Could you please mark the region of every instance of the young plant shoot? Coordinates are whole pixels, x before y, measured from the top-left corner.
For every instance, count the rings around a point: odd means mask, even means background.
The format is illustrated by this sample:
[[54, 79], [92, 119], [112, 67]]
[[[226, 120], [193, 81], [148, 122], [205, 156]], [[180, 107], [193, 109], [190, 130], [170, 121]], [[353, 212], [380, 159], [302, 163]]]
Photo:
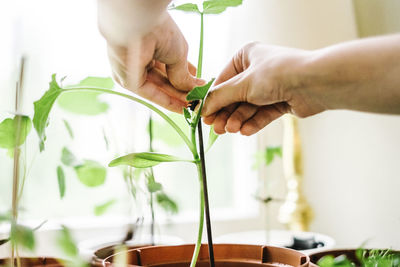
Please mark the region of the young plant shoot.
[[[198, 234], [193, 255], [190, 266], [194, 267], [196, 264], [201, 245], [203, 231], [205, 210], [205, 195], [206, 197], [205, 176], [204, 151], [202, 139], [202, 134], [201, 113], [206, 96], [214, 80], [213, 79], [203, 86], [194, 88], [187, 96], [187, 100], [192, 103], [191, 108], [183, 110], [184, 117], [190, 128], [189, 136], [165, 113], [153, 105], [139, 98], [113, 90], [104, 86], [95, 79], [87, 80], [76, 85], [63, 87], [57, 81], [54, 73], [49, 88], [42, 97], [42, 98], [34, 103], [35, 115], [33, 119], [33, 123], [40, 139], [39, 149], [44, 151], [46, 137], [45, 130], [48, 124], [49, 114], [55, 101], [61, 95], [80, 92], [105, 93], [119, 96], [141, 104], [145, 106], [163, 118], [178, 134], [192, 154], [192, 159], [185, 159], [172, 155], [150, 152], [133, 153], [116, 158], [109, 163], [110, 167], [123, 165], [138, 168], [150, 168], [164, 162], [187, 162], [195, 164], [198, 174], [198, 179], [200, 187], [200, 204]], [[204, 20], [204, 15], [211, 14], [220, 14], [228, 8], [240, 5], [243, 0], [211, 0], [203, 2], [201, 10], [196, 4], [188, 3], [177, 6], [172, 6], [171, 9], [195, 13], [200, 16], [200, 40], [197, 70], [197, 77], [201, 79], [203, 60]], [[211, 128], [208, 149], [215, 141], [217, 136]], [[213, 264], [212, 249], [210, 251], [210, 264]], [[211, 229], [208, 227], [209, 239], [211, 243]], [[196, 139], [196, 130], [199, 133]]]

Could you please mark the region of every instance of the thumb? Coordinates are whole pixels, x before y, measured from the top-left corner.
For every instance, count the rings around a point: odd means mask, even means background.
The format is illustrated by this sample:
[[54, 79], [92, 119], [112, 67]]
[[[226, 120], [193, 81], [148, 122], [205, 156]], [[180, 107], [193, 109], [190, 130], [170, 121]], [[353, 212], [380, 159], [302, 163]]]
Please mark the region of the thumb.
[[207, 97], [202, 111], [202, 116], [208, 116], [234, 103], [241, 102], [246, 102], [247, 97], [247, 93], [248, 83], [243, 72], [224, 82], [214, 87]]
[[170, 83], [177, 89], [183, 91], [189, 91], [193, 89], [194, 87], [202, 85], [205, 83], [202, 79], [199, 79], [191, 75], [189, 71], [189, 67], [186, 58], [183, 58], [183, 59], [173, 64], [170, 64], [166, 65], [166, 70]]

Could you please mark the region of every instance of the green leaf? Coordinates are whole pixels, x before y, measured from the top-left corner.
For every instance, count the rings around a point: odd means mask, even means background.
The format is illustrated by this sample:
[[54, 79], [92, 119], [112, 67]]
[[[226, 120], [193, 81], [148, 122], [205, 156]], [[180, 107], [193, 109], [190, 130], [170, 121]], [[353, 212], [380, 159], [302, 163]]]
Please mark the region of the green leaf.
[[196, 87], [189, 92], [186, 98], [186, 100], [190, 101], [197, 100], [202, 100], [206, 97], [207, 93], [215, 79], [216, 78], [213, 78], [206, 84], [202, 86]]
[[62, 230], [58, 233], [56, 241], [57, 241], [57, 244], [61, 249], [65, 255], [69, 257], [74, 258], [78, 256], [78, 249], [68, 228], [64, 226], [62, 226]]
[[68, 121], [64, 119], [63, 121], [64, 123], [65, 128], [67, 129], [68, 133], [72, 140], [73, 138], [74, 140], [74, 135], [72, 129], [72, 128], [68, 122]]
[[267, 166], [271, 164], [275, 158], [277, 156], [282, 157], [282, 149], [279, 145], [278, 147], [267, 147], [265, 153], [265, 163]]
[[146, 176], [147, 183], [146, 184], [147, 188], [150, 193], [154, 193], [162, 190], [162, 185], [160, 183], [156, 182], [152, 173], [148, 173]]
[[184, 117], [188, 125], [191, 125], [191, 115], [188, 109], [187, 108], [183, 108], [183, 111]]
[[200, 12], [198, 8], [197, 4], [190, 3], [186, 3], [178, 6], [172, 6], [168, 9], [177, 10], [188, 12], [192, 12], [200, 14]]
[[242, 0], [211, 0], [207, 1], [204, 1], [203, 4], [203, 13], [206, 14], [219, 14], [223, 12], [229, 7], [233, 7], [238, 6], [242, 4]]
[[96, 187], [101, 185], [105, 183], [106, 177], [106, 168], [102, 166], [102, 165], [95, 161], [89, 160], [85, 160], [83, 164], [75, 166], [74, 168], [79, 180], [85, 185], [89, 187]]
[[82, 92], [76, 91], [72, 91], [74, 92], [69, 92], [60, 96], [57, 102], [60, 107], [64, 110], [73, 113], [83, 115], [98, 115], [107, 112], [110, 106], [107, 103], [103, 102], [98, 98], [102, 94], [97, 92], [81, 91]]
[[[180, 137], [176, 132], [169, 124], [164, 121], [152, 120], [153, 136], [153, 140], [155, 140], [160, 141], [169, 146], [174, 147], [178, 147], [183, 145], [184, 143]], [[189, 131], [188, 126], [180, 114], [172, 113], [168, 115], [178, 126], [178, 127], [184, 131]]]
[[[12, 149], [21, 145], [25, 142], [26, 138], [29, 133], [31, 129], [32, 124], [31, 119], [27, 116], [16, 115], [13, 119], [9, 118], [3, 120], [0, 124], [0, 147], [7, 149]], [[19, 134], [17, 134], [18, 130], [19, 126]]]
[[157, 203], [159, 204], [161, 208], [162, 208], [166, 211], [171, 213], [176, 214], [178, 211], [179, 210], [177, 205], [175, 201], [174, 201], [167, 195], [163, 192], [159, 192], [161, 193], [157, 193], [156, 198]]
[[212, 126], [211, 125], [208, 139], [208, 143], [207, 147], [206, 152], [210, 149], [217, 139], [219, 135], [216, 134], [214, 130], [214, 126]]
[[116, 203], [116, 199], [112, 199], [102, 204], [95, 206], [94, 210], [94, 214], [97, 216], [100, 216], [104, 214], [110, 207]]
[[6, 213], [0, 213], [0, 222], [5, 221], [10, 221], [12, 218], [11, 214], [8, 212]]
[[25, 226], [20, 225], [16, 224], [13, 224], [11, 228], [11, 232], [10, 239], [12, 243], [20, 245], [25, 248], [31, 251], [33, 251], [35, 247], [35, 241], [34, 237], [33, 230]]
[[59, 86], [56, 80], [56, 74], [53, 74], [49, 89], [45, 93], [38, 101], [34, 102], [34, 111], [33, 124], [38, 134], [40, 140], [39, 142], [40, 152], [44, 151], [44, 143], [46, 139], [45, 129], [48, 125], [48, 120], [49, 114], [53, 106], [53, 105], [57, 98], [63, 91]]
[[[67, 94], [63, 94], [58, 100], [58, 104], [61, 108], [65, 110], [76, 114], [87, 115], [97, 115], [105, 112], [109, 109], [109, 105], [107, 103], [100, 101], [99, 96], [103, 93], [95, 92], [90, 92], [82, 90], [81, 92], [77, 91], [71, 92]], [[106, 89], [110, 89], [114, 88], [114, 83], [112, 79], [108, 77], [88, 77], [83, 80], [78, 83], [78, 84], [66, 86], [65, 88], [74, 88], [78, 87], [82, 88], [87, 87], [94, 87]]]
[[73, 87], [78, 87], [76, 86], [82, 87], [86, 86], [91, 87], [95, 87], [107, 89], [113, 89], [115, 85], [114, 81], [109, 77], [99, 77], [89, 76], [82, 80], [77, 84], [76, 85], [66, 86], [70, 88]]
[[73, 167], [81, 164], [80, 163], [80, 162], [72, 153], [67, 147], [63, 147], [62, 151], [61, 160], [61, 161], [64, 165]]
[[171, 162], [186, 161], [191, 162], [193, 161], [181, 159], [177, 157], [169, 155], [150, 152], [143, 152], [141, 153], [133, 153], [117, 158], [113, 160], [109, 163], [109, 167], [113, 167], [121, 165], [128, 165], [137, 168], [144, 168], [151, 167], [157, 165], [162, 162]]
[[65, 193], [65, 175], [63, 170], [61, 166], [58, 166], [57, 169], [57, 174], [58, 184], [60, 196], [61, 200], [64, 197]]

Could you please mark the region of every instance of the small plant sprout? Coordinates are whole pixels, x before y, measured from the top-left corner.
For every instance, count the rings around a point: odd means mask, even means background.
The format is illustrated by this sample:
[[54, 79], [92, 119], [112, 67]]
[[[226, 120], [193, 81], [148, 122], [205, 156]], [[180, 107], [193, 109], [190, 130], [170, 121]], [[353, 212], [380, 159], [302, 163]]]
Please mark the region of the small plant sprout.
[[[173, 128], [183, 141], [193, 156], [191, 159], [183, 158], [176, 156], [153, 152], [132, 153], [116, 158], [109, 163], [110, 167], [120, 166], [122, 165], [137, 168], [150, 168], [161, 163], [170, 162], [182, 162], [191, 163], [196, 166], [198, 174], [198, 179], [200, 186], [200, 203], [198, 233], [194, 251], [190, 266], [194, 267], [196, 264], [201, 245], [205, 214], [207, 221], [207, 230], [209, 243], [210, 265], [214, 267], [210, 218], [209, 219], [206, 179], [203, 138], [202, 133], [201, 113], [205, 99], [214, 79], [210, 80], [207, 84], [193, 89], [187, 96], [187, 100], [192, 103], [191, 108], [184, 108], [183, 115], [190, 129], [188, 136], [168, 115], [152, 104], [139, 98], [113, 90], [100, 82], [96, 79], [86, 79], [78, 84], [69, 86], [63, 86], [58, 83], [55, 74], [53, 74], [49, 88], [39, 100], [34, 103], [35, 114], [33, 120], [33, 124], [37, 132], [40, 139], [39, 147], [42, 152], [45, 148], [45, 143], [46, 137], [45, 130], [49, 122], [49, 114], [55, 101], [60, 96], [74, 93], [89, 92], [96, 94], [104, 93], [119, 96], [130, 100], [145, 106], [157, 114], [163, 119]], [[200, 16], [200, 41], [198, 57], [197, 74], [198, 79], [202, 77], [203, 55], [204, 25], [204, 15], [213, 14], [220, 14], [228, 8], [240, 5], [243, 0], [209, 0], [202, 3], [201, 9], [196, 4], [188, 3], [177, 6], [171, 6], [171, 9], [194, 13]], [[218, 137], [211, 128], [209, 139], [209, 149]], [[157, 186], [156, 183], [151, 186]]]

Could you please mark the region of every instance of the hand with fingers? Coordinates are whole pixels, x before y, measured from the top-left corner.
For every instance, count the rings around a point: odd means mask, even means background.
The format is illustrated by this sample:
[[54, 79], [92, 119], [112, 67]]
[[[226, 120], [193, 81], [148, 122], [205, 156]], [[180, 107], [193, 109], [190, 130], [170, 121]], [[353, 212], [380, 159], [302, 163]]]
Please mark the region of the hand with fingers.
[[[129, 1], [125, 0], [99, 1], [99, 29], [107, 41], [109, 58], [111, 65], [114, 79], [123, 87], [171, 111], [182, 113], [183, 107], [187, 106], [186, 96], [188, 91], [205, 83], [203, 80], [195, 78], [196, 68], [187, 61], [188, 45], [177, 25], [166, 11], [166, 5], [169, 1], [154, 0], [150, 1], [136, 0]], [[137, 10], [142, 8], [141, 13]]]
[[244, 135], [251, 135], [257, 132], [276, 119], [286, 113], [293, 113], [302, 117], [311, 115], [323, 110], [316, 106], [311, 109], [307, 104], [292, 98], [292, 89], [296, 82], [295, 77], [291, 74], [293, 69], [299, 67], [299, 63], [307, 52], [301, 50], [271, 46], [264, 45], [259, 43], [251, 43], [240, 49], [214, 82], [214, 86], [206, 100], [202, 113], [205, 124], [214, 124], [214, 130], [218, 135], [227, 132], [234, 133], [239, 132]]
[[338, 44], [311, 51], [252, 43], [242, 48], [233, 58], [216, 80], [214, 87], [207, 98], [202, 113], [205, 123], [214, 125], [214, 129], [217, 134], [240, 132], [244, 135], [251, 135], [257, 132], [276, 119], [286, 113], [290, 113], [300, 117], [307, 117], [327, 110], [342, 109], [390, 114], [400, 114], [400, 34], [361, 39]]

